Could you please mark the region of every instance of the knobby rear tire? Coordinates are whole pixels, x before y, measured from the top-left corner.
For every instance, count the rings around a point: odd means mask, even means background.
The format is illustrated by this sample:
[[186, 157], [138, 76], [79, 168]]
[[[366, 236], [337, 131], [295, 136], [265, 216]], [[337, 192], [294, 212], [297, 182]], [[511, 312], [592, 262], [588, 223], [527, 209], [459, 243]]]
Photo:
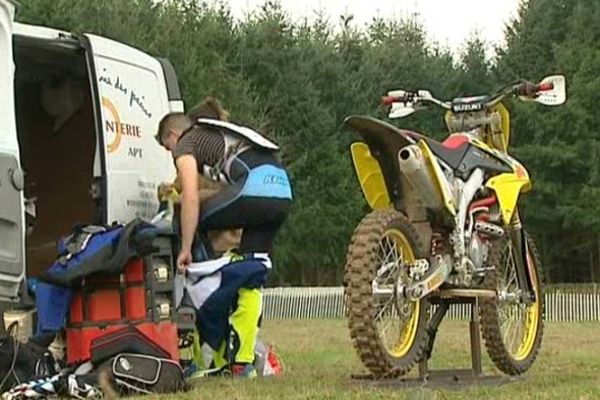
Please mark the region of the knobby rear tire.
[[[350, 333], [353, 344], [363, 364], [376, 378], [400, 376], [412, 369], [422, 358], [428, 342], [427, 326], [429, 311], [422, 300], [416, 305], [408, 305], [415, 308], [410, 313], [410, 321], [403, 329], [409, 329], [409, 339], [403, 339], [404, 331], [400, 325], [399, 342], [405, 340], [404, 345], [399, 343], [400, 351], [390, 350], [384, 343], [376, 321], [377, 303], [373, 291], [373, 282], [380, 267], [377, 263], [380, 250], [380, 242], [391, 235], [405, 247], [409, 246], [415, 259], [427, 257], [427, 248], [420, 238], [415, 228], [404, 215], [392, 209], [374, 211], [364, 217], [355, 230], [348, 249], [344, 280]], [[399, 306], [395, 306], [397, 312]]]

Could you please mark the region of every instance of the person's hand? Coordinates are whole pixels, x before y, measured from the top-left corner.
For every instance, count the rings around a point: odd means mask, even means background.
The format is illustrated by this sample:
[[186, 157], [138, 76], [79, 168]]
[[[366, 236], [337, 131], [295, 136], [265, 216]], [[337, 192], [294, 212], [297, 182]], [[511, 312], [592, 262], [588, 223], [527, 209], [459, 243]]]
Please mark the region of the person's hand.
[[173, 183], [164, 182], [160, 184], [159, 185], [157, 189], [157, 197], [159, 201], [160, 202], [165, 200], [169, 195], [174, 188], [175, 188]]
[[177, 266], [178, 270], [180, 273], [184, 273], [188, 266], [192, 261], [192, 255], [190, 250], [181, 250], [177, 259]]

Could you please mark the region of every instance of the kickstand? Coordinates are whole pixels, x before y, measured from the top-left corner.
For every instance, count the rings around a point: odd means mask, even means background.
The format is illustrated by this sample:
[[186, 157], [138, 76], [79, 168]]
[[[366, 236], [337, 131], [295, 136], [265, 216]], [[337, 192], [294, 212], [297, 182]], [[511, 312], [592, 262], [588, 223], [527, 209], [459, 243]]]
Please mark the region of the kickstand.
[[434, 314], [430, 320], [427, 327], [428, 339], [428, 344], [422, 359], [419, 363], [419, 377], [423, 379], [423, 380], [427, 380], [429, 373], [428, 365], [428, 361], [431, 357], [437, 333], [439, 326], [447, 312], [449, 304], [445, 302], [439, 305]]
[[479, 311], [479, 298], [473, 298], [471, 302], [471, 319], [469, 324], [470, 330], [471, 354], [473, 375], [478, 376], [482, 376], [481, 348], [480, 332]]
[[[450, 377], [455, 381], [459, 381], [461, 376], [473, 378], [477, 378], [482, 376], [481, 349], [479, 315], [479, 302], [477, 298], [466, 298], [458, 300], [454, 299], [450, 301], [440, 299], [438, 303], [438, 307], [428, 323], [427, 331], [429, 335], [429, 339], [428, 344], [422, 359], [418, 364], [419, 379], [423, 381], [429, 381], [434, 375], [440, 377]], [[448, 311], [450, 304], [462, 304], [466, 303], [471, 305], [471, 313], [469, 325], [471, 352], [471, 369], [437, 370], [430, 370], [428, 362], [431, 357], [439, 325]]]

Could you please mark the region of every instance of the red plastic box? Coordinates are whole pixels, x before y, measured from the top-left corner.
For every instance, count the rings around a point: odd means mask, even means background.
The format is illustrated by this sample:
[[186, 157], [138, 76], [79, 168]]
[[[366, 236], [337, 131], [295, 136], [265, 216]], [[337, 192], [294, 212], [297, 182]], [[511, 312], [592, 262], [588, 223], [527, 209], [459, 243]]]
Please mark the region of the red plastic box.
[[[127, 265], [123, 274], [124, 282], [120, 285], [120, 277], [98, 277], [90, 278], [84, 283], [85, 289], [76, 292], [73, 297], [70, 310], [70, 325], [84, 324], [84, 318], [86, 324], [95, 323], [100, 324], [104, 323], [130, 321], [142, 321], [146, 319], [146, 301], [144, 283], [144, 262], [137, 258]], [[85, 316], [84, 315], [84, 304], [86, 305]], [[86, 301], [82, 301], [85, 295]]]
[[92, 340], [127, 326], [131, 324], [170, 354], [171, 358], [178, 360], [179, 356], [177, 326], [173, 319], [153, 320], [152, 315], [156, 304], [147, 304], [152, 301], [150, 282], [146, 282], [146, 266], [144, 260], [137, 259], [130, 262], [125, 268], [124, 273], [119, 276], [105, 277], [100, 276], [90, 277], [84, 282], [81, 289], [74, 293], [71, 305], [69, 319], [67, 326], [67, 359], [70, 364], [89, 360]]

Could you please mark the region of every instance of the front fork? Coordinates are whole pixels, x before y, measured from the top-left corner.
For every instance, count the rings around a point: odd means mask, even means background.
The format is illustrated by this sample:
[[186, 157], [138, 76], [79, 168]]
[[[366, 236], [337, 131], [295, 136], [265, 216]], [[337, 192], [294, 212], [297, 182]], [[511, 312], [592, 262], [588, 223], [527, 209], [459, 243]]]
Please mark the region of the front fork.
[[530, 269], [531, 267], [528, 262], [528, 254], [529, 250], [518, 211], [515, 211], [510, 224], [509, 231], [510, 239], [515, 250], [515, 259], [518, 284], [521, 292], [521, 298], [525, 304], [530, 304], [536, 301], [536, 295]]

